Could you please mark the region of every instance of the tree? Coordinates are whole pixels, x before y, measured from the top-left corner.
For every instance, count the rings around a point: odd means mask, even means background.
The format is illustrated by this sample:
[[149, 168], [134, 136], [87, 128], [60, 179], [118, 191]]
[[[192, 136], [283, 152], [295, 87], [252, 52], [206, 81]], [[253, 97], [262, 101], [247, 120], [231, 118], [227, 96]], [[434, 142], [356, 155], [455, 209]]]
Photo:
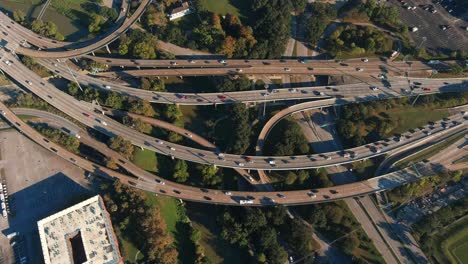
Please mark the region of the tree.
[[141, 100], [136, 100], [131, 102], [130, 101], [130, 105], [129, 112], [137, 114], [139, 114], [150, 117], [154, 116], [156, 113], [153, 108], [151, 104], [149, 102]]
[[182, 117], [183, 114], [182, 113], [178, 106], [174, 104], [170, 104], [166, 106], [166, 110], [164, 113], [165, 116], [169, 121], [174, 122]]
[[28, 21], [27, 22], [26, 14], [21, 10], [14, 10], [13, 15], [13, 20], [17, 22], [24, 26], [27, 25]]
[[141, 59], [155, 59], [156, 57], [156, 53], [155, 48], [151, 43], [143, 42], [138, 42], [133, 48], [133, 56], [134, 56]]
[[91, 22], [88, 26], [88, 30], [90, 33], [97, 32], [101, 30], [101, 24], [102, 26], [105, 22], [105, 18], [100, 15], [95, 13], [90, 14]]
[[73, 96], [77, 95], [79, 91], [79, 87], [77, 83], [75, 82], [69, 82], [67, 86], [68, 93]]
[[236, 49], [236, 41], [233, 37], [229, 36], [227, 36], [224, 40], [220, 52], [224, 54], [229, 58], [231, 58], [233, 55]]
[[110, 148], [120, 153], [126, 157], [127, 159], [131, 159], [133, 156], [134, 148], [131, 142], [124, 139], [124, 138], [120, 136], [117, 136], [110, 138], [108, 144]]
[[313, 232], [312, 228], [306, 225], [299, 219], [295, 218], [296, 219], [291, 220], [291, 224], [288, 230], [290, 231], [286, 233], [286, 241], [294, 253], [294, 255], [301, 258], [302, 257], [309, 256], [314, 249], [313, 244], [313, 240], [312, 238]]
[[202, 176], [202, 181], [204, 185], [206, 185], [213, 186], [218, 184], [222, 181], [220, 177], [218, 175], [218, 168], [214, 166], [208, 165], [201, 165], [200, 172]]
[[229, 146], [228, 148], [229, 152], [239, 154], [245, 153], [250, 143], [251, 127], [249, 123], [249, 116], [248, 109], [242, 104], [234, 104], [232, 108], [232, 112], [231, 116], [232, 122], [235, 128], [232, 135]]
[[177, 160], [174, 165], [174, 170], [173, 177], [176, 181], [181, 183], [186, 182], [189, 176], [187, 163], [183, 160]]
[[111, 169], [114, 169], [115, 170], [119, 168], [116, 162], [111, 158], [106, 158], [105, 161], [105, 166]]

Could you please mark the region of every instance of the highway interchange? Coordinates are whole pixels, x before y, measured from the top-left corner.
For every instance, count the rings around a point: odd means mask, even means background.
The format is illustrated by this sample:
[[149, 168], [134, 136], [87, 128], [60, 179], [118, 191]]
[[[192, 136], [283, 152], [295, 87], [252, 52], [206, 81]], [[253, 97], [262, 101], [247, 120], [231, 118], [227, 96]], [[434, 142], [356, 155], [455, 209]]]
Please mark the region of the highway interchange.
[[[343, 151], [317, 154], [275, 157], [234, 155], [211, 150], [196, 149], [168, 142], [145, 135], [123, 125], [104, 115], [97, 113], [87, 105], [60, 91], [28, 69], [12, 54], [5, 50], [0, 50], [2, 61], [11, 63], [0, 63], [1, 70], [18, 83], [67, 115], [85, 125], [109, 136], [119, 135], [136, 145], [171, 157], [204, 164], [238, 169], [277, 170], [305, 169], [325, 167], [349, 163], [382, 155], [390, 151], [422, 141], [437, 135], [462, 131], [466, 129], [465, 116], [457, 114], [446, 120], [385, 140]], [[385, 87], [377, 77], [375, 83], [337, 86], [309, 87], [225, 93], [207, 93], [185, 94], [150, 92], [108, 82], [79, 73], [69, 68], [64, 62], [49, 58], [72, 58], [84, 55], [107, 45], [127, 30], [140, 16], [150, 1], [143, 0], [138, 8], [128, 20], [121, 15], [127, 10], [123, 7], [119, 19], [126, 19], [106, 36], [89, 44], [69, 50], [35, 50], [27, 48], [27, 44], [21, 44], [23, 39], [37, 47], [40, 41], [46, 48], [59, 48], [60, 43], [35, 35], [28, 35], [29, 31], [14, 23], [5, 27], [10, 31], [2, 33], [9, 41], [7, 48], [15, 52], [38, 58], [44, 58], [40, 63], [64, 78], [76, 79], [80, 82], [93, 88], [112, 90], [153, 102], [185, 104], [204, 104], [261, 102], [285, 100], [336, 97], [329, 100], [305, 103], [309, 109], [360, 101], [377, 100], [392, 97], [408, 96], [429, 93], [464, 91], [468, 88], [467, 79], [421, 79], [419, 87], [413, 90], [405, 78], [389, 78], [392, 87]], [[161, 184], [162, 179], [155, 180], [147, 175], [136, 175], [138, 179], [122, 175], [79, 157], [50, 142], [45, 141], [43, 137], [23, 122], [2, 104], [0, 109], [6, 112], [5, 118], [33, 140], [66, 159], [91, 172], [117, 178], [138, 188], [184, 199], [210, 203], [237, 204], [242, 200], [249, 200], [251, 205], [260, 205], [283, 204], [287, 205], [311, 203], [346, 198], [380, 191], [419, 179], [418, 175], [409, 168], [365, 181], [317, 190], [318, 194], [309, 190], [285, 192], [230, 192], [229, 195], [220, 191], [201, 189], [173, 183]], [[376, 60], [352, 60], [344, 62], [318, 61], [314, 62], [293, 60], [285, 61], [240, 60], [232, 61], [213, 60], [208, 63], [194, 60], [162, 61], [143, 61], [106, 59], [106, 63], [122, 66], [166, 67], [169, 62], [169, 69], [156, 69], [126, 72], [138, 75], [156, 75], [167, 76], [175, 72], [177, 76], [192, 75], [196, 72], [212, 71], [211, 75], [224, 74], [229, 71], [259, 74], [258, 68], [267, 73], [269, 68], [275, 74], [302, 74], [315, 74], [316, 70], [322, 70], [329, 74], [346, 74], [358, 76], [363, 72], [374, 77], [385, 72], [390, 75], [401, 75], [409, 71], [432, 71], [431, 67], [419, 62], [413, 62], [410, 67], [405, 63], [389, 63]], [[265, 127], [264, 137], [259, 137], [259, 142], [263, 141], [269, 130], [278, 120], [273, 120]], [[423, 165], [419, 165], [421, 170], [429, 170], [428, 175], [435, 172]], [[207, 68], [202, 63], [219, 65]], [[379, 88], [371, 89], [372, 85]]]

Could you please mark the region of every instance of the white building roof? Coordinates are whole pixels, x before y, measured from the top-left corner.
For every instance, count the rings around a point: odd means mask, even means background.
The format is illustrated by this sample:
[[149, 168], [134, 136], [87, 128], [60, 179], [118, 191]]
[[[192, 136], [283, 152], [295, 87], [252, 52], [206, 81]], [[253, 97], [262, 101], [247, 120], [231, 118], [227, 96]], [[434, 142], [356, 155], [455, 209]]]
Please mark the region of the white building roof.
[[91, 264], [100, 264], [104, 263], [109, 264], [122, 263], [117, 241], [112, 226], [110, 219], [101, 197], [97, 195], [57, 213], [38, 221], [38, 227], [45, 264], [73, 264], [73, 254], [70, 239], [76, 235], [80, 234], [86, 261], [82, 263]]

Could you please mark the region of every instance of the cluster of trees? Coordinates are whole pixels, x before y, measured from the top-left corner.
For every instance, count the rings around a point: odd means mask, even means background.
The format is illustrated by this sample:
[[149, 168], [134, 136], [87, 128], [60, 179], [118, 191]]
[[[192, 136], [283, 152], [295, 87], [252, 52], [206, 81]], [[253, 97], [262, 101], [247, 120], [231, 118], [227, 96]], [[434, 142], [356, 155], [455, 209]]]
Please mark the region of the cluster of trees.
[[138, 114], [151, 117], [156, 115], [156, 113], [152, 106], [149, 102], [139, 99], [127, 96], [123, 96], [120, 94], [113, 91], [109, 92], [104, 90], [102, 90], [86, 87], [82, 87], [84, 91], [81, 91], [78, 85], [74, 82], [69, 82], [67, 86], [67, 92], [71, 95], [76, 97], [77, 99], [82, 100], [89, 102], [96, 100], [100, 102], [100, 104], [114, 108], [128, 111], [132, 113]]
[[44, 124], [38, 124], [34, 126], [37, 131], [52, 141], [64, 147], [68, 150], [74, 153], [79, 153], [80, 141], [75, 137], [65, 133], [58, 129], [50, 127]]
[[312, 45], [316, 45], [321, 36], [324, 32], [329, 23], [337, 17], [337, 9], [333, 5], [326, 3], [315, 2], [310, 4], [311, 10], [311, 15], [307, 21], [307, 25], [305, 29], [305, 36], [308, 42]]
[[122, 122], [123, 124], [131, 127], [142, 133], [149, 134], [153, 133], [152, 132], [153, 127], [149, 124], [145, 122], [138, 118], [133, 118], [129, 116], [125, 116], [122, 120]]
[[252, 249], [256, 263], [286, 263], [288, 254], [283, 245], [279, 243], [279, 231], [281, 231], [282, 237], [287, 246], [296, 258], [299, 258], [310, 255], [315, 250], [312, 238], [312, 230], [309, 226], [305, 226], [300, 220], [292, 220], [288, 218], [284, 207], [274, 207], [266, 209], [233, 207], [226, 207], [223, 214], [218, 220], [222, 227], [221, 235], [224, 240], [243, 249]]
[[140, 89], [153, 91], [164, 92], [166, 91], [165, 84], [165, 82], [161, 79], [160, 79], [153, 77], [143, 77], [141, 78], [140, 79]]
[[229, 144], [227, 146], [227, 152], [237, 154], [242, 154], [246, 151], [250, 144], [250, 138], [252, 133], [251, 126], [249, 120], [249, 110], [245, 105], [241, 104], [234, 104], [231, 109], [231, 114], [230, 119], [233, 126], [233, 130], [229, 140]]
[[108, 144], [109, 147], [114, 150], [125, 156], [128, 160], [133, 158], [134, 147], [130, 141], [124, 139], [123, 137], [119, 135], [120, 136], [115, 136], [109, 139]]
[[338, 28], [331, 34], [327, 40], [327, 47], [331, 54], [338, 56], [346, 54], [357, 56], [368, 54], [378, 53], [379, 54], [391, 52], [393, 45], [393, 40], [383, 32], [373, 27], [369, 26], [347, 25]]
[[443, 208], [424, 218], [412, 226], [414, 236], [418, 241], [421, 247], [432, 263], [448, 263], [452, 262], [452, 259], [445, 255], [447, 251], [446, 248], [448, 240], [455, 236], [457, 236], [465, 231], [467, 221], [461, 219], [465, 218], [468, 212], [468, 198], [466, 197], [451, 205]]
[[22, 63], [31, 70], [37, 74], [43, 77], [48, 76], [50, 73], [46, 68], [36, 62], [34, 58], [27, 56], [21, 56], [20, 58]]
[[399, 17], [398, 7], [394, 6], [386, 5], [382, 5], [374, 0], [353, 0], [349, 1], [343, 9], [347, 10], [344, 16], [345, 22], [346, 20], [353, 21], [357, 20], [360, 21], [371, 21], [377, 25], [388, 28], [391, 30], [402, 32], [402, 33], [407, 32], [407, 26], [404, 26]]
[[[413, 102], [414, 98], [400, 98], [398, 99], [393, 99], [352, 104], [345, 105], [341, 107], [340, 115], [336, 123], [338, 132], [344, 140], [345, 148], [363, 145], [367, 143], [376, 141], [389, 136], [399, 123], [384, 112], [394, 108], [401, 108], [410, 107], [410, 103]], [[447, 93], [436, 95], [430, 95], [420, 96], [414, 105], [430, 108], [441, 107], [439, 108], [451, 107], [468, 103], [468, 92], [462, 92], [460, 93]]]
[[420, 180], [416, 182], [410, 183], [393, 189], [387, 192], [389, 199], [397, 205], [422, 196], [433, 191], [440, 186], [447, 183], [452, 184], [459, 182], [462, 178], [463, 174], [462, 171], [454, 171], [456, 172], [443, 173], [429, 177], [425, 177]]
[[159, 208], [155, 207], [150, 207], [145, 203], [146, 197], [142, 192], [123, 184], [116, 180], [113, 185], [102, 184], [101, 188], [104, 195], [103, 198], [107, 208], [110, 213], [114, 227], [120, 233], [132, 243], [136, 245], [143, 253], [143, 263], [151, 263], [170, 264], [178, 262], [178, 254], [177, 250], [173, 245], [172, 237], [168, 234], [165, 221], [161, 216]]
[[30, 108], [35, 108], [45, 110], [49, 110], [50, 107], [48, 103], [31, 93], [21, 93], [11, 102], [11, 106], [23, 107]]
[[98, 32], [105, 27], [112, 25], [112, 22], [118, 17], [118, 13], [116, 9], [107, 7], [98, 3], [86, 3], [82, 5], [87, 12], [88, 18], [88, 29], [89, 33]]
[[452, 223], [458, 219], [468, 214], [468, 196], [448, 206], [444, 207], [427, 217], [422, 218], [421, 220], [412, 226], [412, 228], [416, 234], [416, 238], [421, 241], [427, 240], [425, 239], [432, 235], [431, 234]]
[[217, 81], [216, 88], [219, 92], [226, 92], [243, 91], [250, 90], [251, 86], [251, 82], [250, 81], [246, 76], [242, 75], [237, 78], [225, 78], [215, 79], [215, 83]]
[[133, 29], [123, 35], [119, 38], [119, 42], [118, 51], [120, 55], [126, 55], [128, 54], [136, 58], [143, 59], [156, 59], [157, 55], [157, 48], [158, 44], [156, 36], [138, 29]]
[[388, 117], [388, 115], [379, 115], [390, 109], [407, 104], [407, 98], [401, 98], [403, 99], [389, 100], [385, 100], [377, 102], [370, 102], [355, 104], [344, 105], [341, 109], [339, 118], [336, 124], [338, 132], [343, 139], [346, 147], [363, 145], [369, 142], [373, 142], [385, 137], [397, 126], [397, 122]]
[[309, 153], [310, 149], [308, 142], [303, 133], [299, 125], [292, 119], [287, 118], [280, 121], [277, 125], [277, 129], [272, 132], [269, 137], [265, 146], [265, 153], [268, 153], [268, 155], [278, 156], [299, 155], [305, 154]]
[[341, 201], [338, 202], [314, 205], [298, 208], [306, 221], [313, 225], [315, 229], [330, 236], [329, 239], [333, 240], [338, 239], [335, 244], [339, 248], [345, 253], [349, 255], [354, 255], [356, 249], [360, 248], [375, 256], [379, 256], [378, 252], [373, 245], [371, 241], [360, 228], [360, 224], [355, 220], [345, 203]]
[[49, 21], [45, 22], [41, 20], [35, 20], [31, 22], [26, 16], [26, 15], [23, 11], [19, 10], [15, 10], [13, 13], [13, 19], [17, 22], [26, 27], [30, 27], [32, 31], [46, 37], [55, 39], [61, 41], [65, 39], [63, 35], [58, 31], [58, 26], [54, 23]]

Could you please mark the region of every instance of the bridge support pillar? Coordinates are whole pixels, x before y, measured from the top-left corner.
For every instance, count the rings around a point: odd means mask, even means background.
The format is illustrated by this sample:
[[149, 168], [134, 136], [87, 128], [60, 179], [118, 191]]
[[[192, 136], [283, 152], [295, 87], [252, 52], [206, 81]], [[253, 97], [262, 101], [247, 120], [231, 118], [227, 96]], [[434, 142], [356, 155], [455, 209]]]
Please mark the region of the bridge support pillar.
[[183, 78], [182, 74], [181, 76], [179, 76], [180, 79], [184, 79]]
[[106, 46], [105, 46], [108, 53], [111, 54], [111, 52], [107, 44]]
[[94, 50], [93, 52], [90, 53], [94, 56], [95, 56]]
[[76, 63], [78, 63], [78, 59], [76, 57], [72, 58], [74, 59]]
[[159, 80], [161, 78], [158, 76], [155, 77]]
[[142, 68], [139, 66], [136, 67], [140, 70]]

